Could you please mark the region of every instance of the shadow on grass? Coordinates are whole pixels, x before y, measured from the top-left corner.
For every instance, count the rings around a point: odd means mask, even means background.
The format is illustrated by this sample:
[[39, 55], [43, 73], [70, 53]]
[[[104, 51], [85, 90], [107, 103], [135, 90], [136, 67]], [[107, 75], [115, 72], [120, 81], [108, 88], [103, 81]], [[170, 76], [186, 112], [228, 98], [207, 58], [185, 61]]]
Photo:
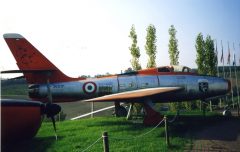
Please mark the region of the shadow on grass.
[[169, 144], [168, 148], [173, 150], [174, 148], [176, 150], [181, 148], [181, 146], [177, 145], [172, 145], [170, 142], [170, 146]]
[[184, 137], [187, 133], [191, 136], [196, 139], [211, 140], [218, 140], [233, 141], [237, 139], [239, 134], [240, 134], [240, 118], [236, 117], [213, 116], [209, 116], [205, 117], [201, 116], [181, 116], [173, 123], [169, 123], [169, 127], [170, 135], [173, 136]]
[[[45, 151], [55, 142], [56, 142], [55, 136], [50, 136], [52, 137], [36, 137], [30, 140], [20, 141], [13, 143], [8, 143], [6, 144], [2, 143], [1, 147], [1, 151], [4, 152], [14, 152], [18, 151], [30, 152], [41, 152]], [[58, 139], [64, 138], [62, 137], [58, 137]]]
[[119, 118], [109, 117], [109, 120], [107, 119], [99, 121], [97, 121], [92, 124], [88, 124], [88, 126], [93, 126], [97, 125], [101, 126], [105, 125], [103, 126], [112, 126], [116, 125], [120, 126], [129, 125], [131, 124], [131, 122], [126, 120], [125, 118]]
[[146, 128], [152, 129], [155, 126], [147, 126], [142, 123], [134, 123], [130, 120], [121, 119], [123, 120], [116, 121], [108, 120], [110, 121], [105, 120], [107, 121], [103, 121], [95, 123], [94, 125], [104, 126], [108, 126], [113, 127], [111, 126], [116, 126], [116, 129], [113, 129], [114, 127], [112, 129], [117, 131], [120, 128], [124, 129], [126, 131], [136, 131], [140, 132], [146, 130]]

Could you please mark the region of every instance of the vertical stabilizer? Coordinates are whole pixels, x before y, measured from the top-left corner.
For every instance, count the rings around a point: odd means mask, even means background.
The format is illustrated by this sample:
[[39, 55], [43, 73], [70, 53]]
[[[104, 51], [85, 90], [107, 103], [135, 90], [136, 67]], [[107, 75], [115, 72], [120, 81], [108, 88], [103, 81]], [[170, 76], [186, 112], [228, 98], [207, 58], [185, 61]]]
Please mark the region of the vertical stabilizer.
[[67, 76], [63, 73], [53, 64], [42, 54], [30, 43], [23, 36], [19, 34], [13, 33], [8, 33], [3, 35], [4, 38], [14, 57], [20, 70], [21, 71], [22, 71], [28, 83], [32, 84], [39, 83], [46, 83], [48, 78], [50, 82], [65, 82], [74, 80], [74, 78], [71, 78]]

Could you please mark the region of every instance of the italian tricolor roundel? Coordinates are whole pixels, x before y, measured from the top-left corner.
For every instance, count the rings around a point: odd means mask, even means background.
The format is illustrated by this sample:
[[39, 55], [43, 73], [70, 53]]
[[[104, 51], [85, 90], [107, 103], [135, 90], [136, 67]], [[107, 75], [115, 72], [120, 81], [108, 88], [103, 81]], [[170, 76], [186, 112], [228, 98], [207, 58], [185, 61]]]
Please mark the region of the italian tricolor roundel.
[[96, 92], [97, 88], [96, 84], [93, 82], [86, 82], [85, 84], [84, 82], [83, 89], [84, 93], [88, 94], [92, 94]]

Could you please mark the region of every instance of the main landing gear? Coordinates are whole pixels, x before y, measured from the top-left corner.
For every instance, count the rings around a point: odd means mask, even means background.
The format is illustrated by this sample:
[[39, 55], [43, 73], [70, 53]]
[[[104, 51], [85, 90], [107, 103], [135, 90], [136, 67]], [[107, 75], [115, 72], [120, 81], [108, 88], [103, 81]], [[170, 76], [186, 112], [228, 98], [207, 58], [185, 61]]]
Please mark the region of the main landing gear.
[[116, 102], [114, 103], [115, 105], [115, 110], [114, 115], [115, 113], [116, 117], [126, 117], [128, 112], [127, 111], [124, 107], [120, 105], [120, 102]]
[[163, 118], [163, 116], [158, 112], [154, 110], [153, 106], [151, 101], [147, 101], [149, 102], [144, 102], [143, 104], [145, 111], [146, 115], [145, 115], [143, 123], [148, 126], [155, 125], [159, 124], [159, 123]]
[[[143, 103], [144, 111], [145, 109], [145, 114], [143, 122], [143, 124], [148, 126], [157, 125], [163, 118], [163, 116], [158, 112], [154, 110], [153, 106], [152, 101], [146, 101]], [[129, 111], [128, 113], [127, 110], [122, 106], [121, 106], [119, 102], [115, 102], [115, 113], [116, 117], [126, 117], [127, 115], [127, 119], [132, 116], [129, 115], [131, 115], [132, 105], [130, 106]]]

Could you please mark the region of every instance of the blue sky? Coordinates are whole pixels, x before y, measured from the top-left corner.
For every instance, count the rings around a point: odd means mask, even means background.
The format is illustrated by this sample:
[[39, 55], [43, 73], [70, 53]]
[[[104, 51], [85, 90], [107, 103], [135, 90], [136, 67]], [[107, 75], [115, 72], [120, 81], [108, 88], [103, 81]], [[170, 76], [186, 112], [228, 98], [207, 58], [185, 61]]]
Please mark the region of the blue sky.
[[[153, 24], [156, 28], [157, 32], [157, 66], [169, 65], [168, 46], [169, 37], [168, 30], [172, 24], [176, 27], [180, 56], [179, 61], [181, 65], [186, 65], [193, 68], [196, 67], [195, 61], [196, 57], [195, 42], [197, 34], [201, 32], [205, 38], [208, 34], [214, 39], [218, 40], [218, 49], [222, 48], [219, 41], [223, 41], [225, 61], [227, 56], [227, 42], [229, 41], [231, 50], [233, 55], [233, 43], [235, 44], [237, 60], [240, 58], [240, 1], [236, 0], [155, 0], [117, 0], [113, 1], [107, 0], [98, 1], [88, 0], [72, 0], [70, 1], [56, 0], [49, 1], [45, 0], [38, 1], [24, 0], [20, 1], [14, 0], [0, 2], [0, 36], [4, 33], [20, 33], [25, 37], [48, 58], [65, 73], [70, 76], [103, 74], [107, 72], [114, 73], [119, 73], [123, 70], [131, 66], [130, 63], [131, 56], [128, 48], [131, 42], [128, 36], [130, 31], [131, 25], [134, 23], [138, 37], [138, 45], [141, 51], [141, 55], [140, 60], [142, 67], [146, 67], [147, 61], [147, 56], [144, 49], [146, 33], [146, 29], [149, 24]], [[4, 38], [0, 38], [0, 47], [1, 59], [0, 66], [1, 70], [17, 69], [15, 61], [3, 39]]]

